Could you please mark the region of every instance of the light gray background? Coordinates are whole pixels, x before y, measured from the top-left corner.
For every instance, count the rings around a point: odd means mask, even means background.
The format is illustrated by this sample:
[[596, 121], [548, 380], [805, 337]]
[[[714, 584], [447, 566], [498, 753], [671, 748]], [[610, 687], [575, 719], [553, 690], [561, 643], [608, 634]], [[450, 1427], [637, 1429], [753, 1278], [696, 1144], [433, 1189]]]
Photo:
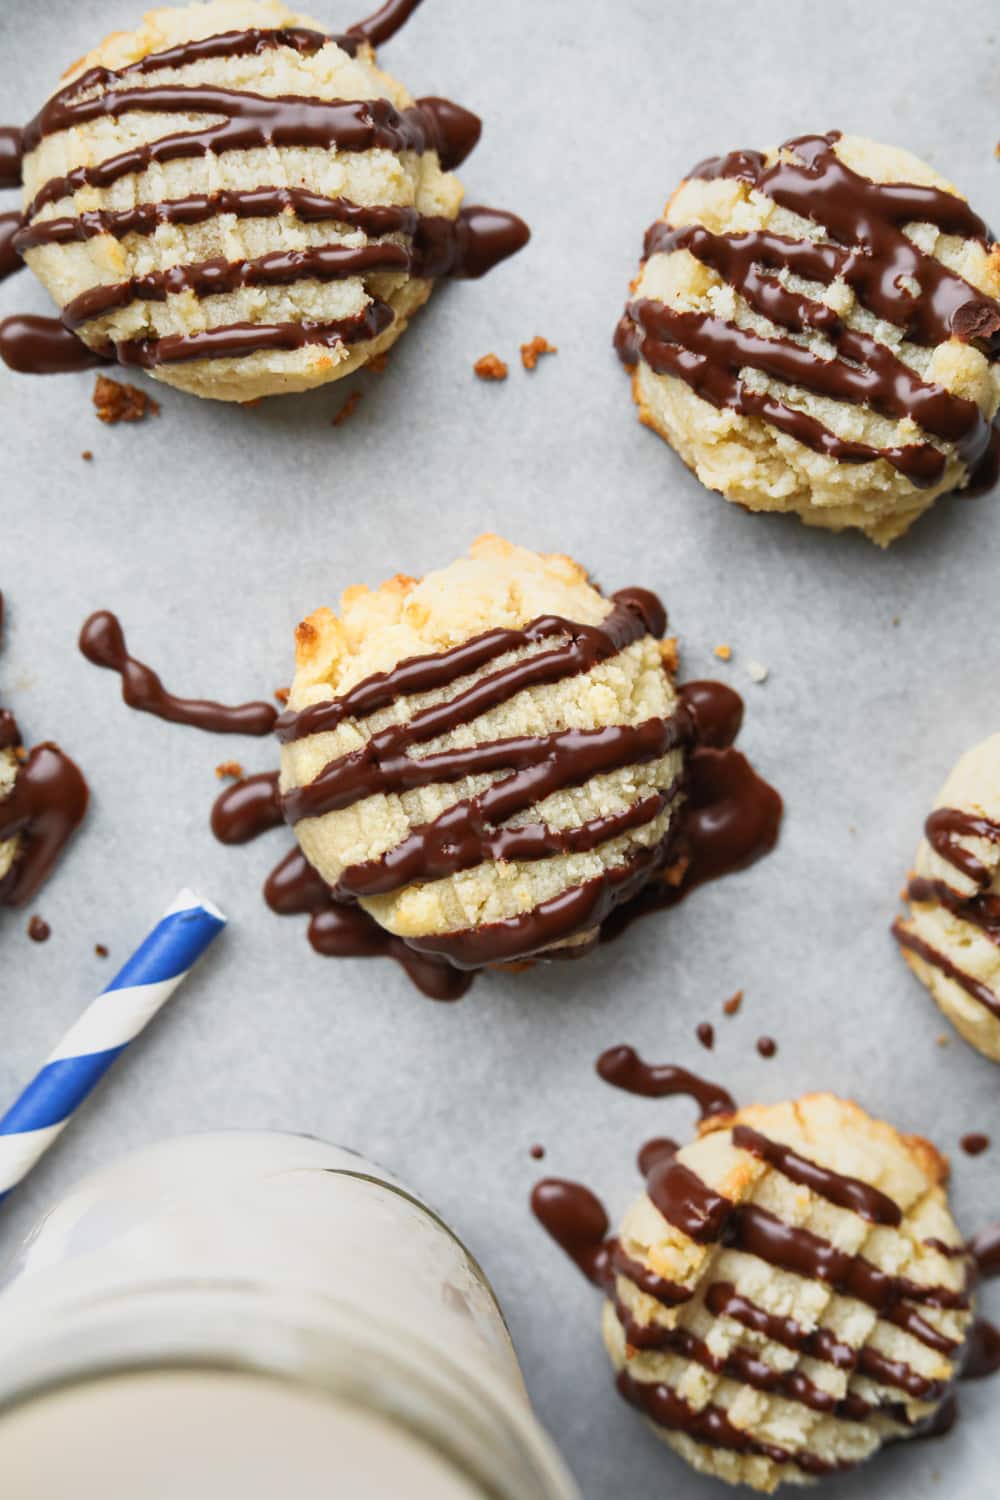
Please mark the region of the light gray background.
[[[2, 1215], [0, 1255], [77, 1175], [128, 1148], [172, 1133], [224, 1126], [287, 1127], [346, 1142], [390, 1164], [441, 1209], [485, 1263], [506, 1308], [536, 1404], [591, 1500], [654, 1492], [694, 1498], [720, 1492], [667, 1453], [614, 1395], [599, 1338], [597, 1300], [528, 1214], [527, 1192], [542, 1171], [586, 1179], [618, 1214], [639, 1187], [633, 1152], [645, 1137], [690, 1130], [690, 1103], [641, 1101], [608, 1089], [592, 1073], [597, 1052], [620, 1040], [719, 1077], [744, 1101], [836, 1088], [954, 1153], [955, 1203], [966, 1230], [1000, 1215], [998, 1072], [961, 1042], [934, 1044], [946, 1024], [900, 960], [886, 931], [926, 810], [956, 755], [1000, 726], [995, 620], [1000, 541], [997, 500], [945, 501], [887, 556], [863, 540], [810, 532], [791, 519], [750, 517], [703, 490], [660, 441], [640, 428], [609, 341], [646, 228], [685, 169], [706, 154], [837, 126], [908, 146], [959, 183], [986, 218], [1000, 219], [1000, 78], [995, 7], [987, 1], [818, 5], [594, 0], [430, 0], [382, 57], [418, 93], [447, 93], [485, 116], [484, 140], [463, 171], [470, 198], [519, 210], [535, 231], [530, 248], [483, 283], [442, 287], [342, 428], [328, 425], [345, 385], [243, 411], [156, 388], [163, 415], [137, 428], [101, 428], [90, 406], [91, 376], [35, 380], [0, 371], [0, 580], [10, 610], [1, 689], [31, 740], [55, 736], [86, 770], [94, 797], [89, 821], [37, 905], [54, 930], [43, 948], [25, 938], [26, 912], [0, 915], [0, 1103], [6, 1103], [180, 884], [197, 884], [230, 913], [232, 930]], [[288, 682], [295, 622], [350, 584], [441, 565], [483, 529], [583, 558], [608, 588], [639, 582], [663, 593], [690, 677], [717, 671], [746, 693], [744, 746], [787, 799], [780, 851], [750, 872], [717, 884], [583, 963], [486, 978], [455, 1008], [427, 1003], [389, 962], [324, 962], [307, 948], [302, 922], [271, 917], [257, 893], [285, 835], [234, 852], [214, 843], [207, 825], [217, 762], [235, 756], [253, 770], [272, 763], [266, 743], [209, 737], [125, 710], [115, 681], [75, 653], [76, 631], [94, 607], [120, 611], [131, 645], [180, 692], [243, 700]], [[41, 0], [2, 9], [2, 116], [17, 121], [33, 113], [65, 65], [107, 31], [135, 23], [139, 0]], [[963, 1389], [964, 1422], [946, 1443], [899, 1449], [829, 1492], [914, 1497], [977, 1497], [994, 1466], [996, 1386]], [[46, 309], [46, 297], [25, 273], [0, 290], [0, 312]], [[531, 377], [517, 363], [517, 344], [539, 332], [560, 347]], [[512, 363], [505, 386], [478, 383], [471, 363], [493, 349]], [[996, 1148], [973, 1162], [956, 1149], [960, 1134], [976, 1127], [997, 1133]], [[357, 19], [349, 4], [314, 4], [334, 29]], [[752, 1045], [762, 1031], [778, 1037], [779, 1058], [765, 1063]], [[738, 986], [747, 994], [741, 1015], [725, 1020], [720, 1004]], [[692, 1035], [705, 1017], [718, 1026], [713, 1056]], [[744, 676], [747, 656], [770, 666], [764, 687]], [[727, 669], [710, 652], [721, 640], [735, 647]]]

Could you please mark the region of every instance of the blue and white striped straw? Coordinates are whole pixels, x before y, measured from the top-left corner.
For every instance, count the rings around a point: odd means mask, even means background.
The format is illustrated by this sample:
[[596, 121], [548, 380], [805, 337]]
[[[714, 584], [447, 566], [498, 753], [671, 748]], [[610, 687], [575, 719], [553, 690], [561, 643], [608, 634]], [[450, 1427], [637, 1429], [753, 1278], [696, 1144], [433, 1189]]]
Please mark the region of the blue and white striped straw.
[[226, 918], [212, 905], [187, 890], [181, 892], [145, 940], [96, 1000], [84, 1012], [0, 1122], [0, 1202], [23, 1179], [66, 1127], [75, 1111], [103, 1077], [109, 1068], [164, 1004], [226, 924]]

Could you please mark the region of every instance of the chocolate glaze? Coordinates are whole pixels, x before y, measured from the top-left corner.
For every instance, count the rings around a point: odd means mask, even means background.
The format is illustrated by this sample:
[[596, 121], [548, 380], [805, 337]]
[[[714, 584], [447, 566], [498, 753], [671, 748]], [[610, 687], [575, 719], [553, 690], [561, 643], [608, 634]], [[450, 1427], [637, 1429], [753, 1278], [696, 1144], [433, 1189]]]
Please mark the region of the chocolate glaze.
[[656, 1161], [646, 1183], [647, 1194], [664, 1217], [684, 1234], [699, 1244], [711, 1244], [719, 1240], [733, 1213], [733, 1203], [713, 1190], [691, 1169], [675, 1158]]
[[1000, 1220], [987, 1226], [973, 1237], [966, 1248], [972, 1259], [980, 1278], [985, 1280], [1000, 1276]]
[[211, 817], [211, 829], [220, 842], [231, 845], [247, 843], [272, 829], [284, 825], [278, 795], [278, 772], [266, 772], [242, 778], [221, 792], [213, 805]]
[[787, 1145], [770, 1139], [746, 1124], [736, 1124], [732, 1130], [733, 1144], [767, 1163], [788, 1179], [807, 1187], [818, 1195], [839, 1206], [848, 1209], [874, 1224], [897, 1226], [902, 1222], [902, 1212], [894, 1201], [875, 1187], [858, 1179], [837, 1172], [799, 1155]]
[[891, 929], [899, 945], [913, 952], [926, 963], [936, 968], [994, 1014], [1000, 1018], [1000, 1000], [988, 986], [957, 966], [949, 957], [909, 930], [901, 920], [897, 919]]
[[129, 706], [168, 721], [220, 734], [244, 734], [260, 736], [271, 734], [278, 712], [267, 702], [255, 702], [237, 706], [230, 706], [210, 701], [179, 698], [165, 689], [159, 677], [152, 669], [129, 655], [121, 623], [110, 611], [98, 611], [89, 617], [82, 628], [79, 639], [80, 650], [92, 664], [117, 672], [122, 678], [122, 697]]
[[11, 370], [28, 374], [52, 374], [84, 371], [106, 363], [105, 357], [90, 349], [56, 318], [27, 315], [14, 315], [0, 322], [0, 358]]
[[790, 1451], [754, 1438], [746, 1431], [731, 1424], [721, 1407], [709, 1404], [697, 1410], [666, 1384], [637, 1381], [626, 1369], [618, 1373], [616, 1384], [621, 1395], [656, 1424], [669, 1430], [683, 1432], [697, 1442], [713, 1447], [766, 1458], [777, 1464], [795, 1466], [811, 1476], [820, 1476], [852, 1467], [849, 1463], [832, 1464], [807, 1450]]
[[[787, 271], [827, 286], [840, 277], [852, 287], [862, 307], [901, 328], [908, 340], [930, 347], [954, 337], [979, 343], [992, 358], [1000, 352], [1000, 305], [915, 244], [902, 232], [907, 222], [932, 222], [944, 232], [989, 241], [988, 229], [963, 200], [936, 188], [870, 182], [844, 165], [834, 151], [838, 132], [786, 142], [800, 160], [766, 166], [760, 152], [737, 152], [699, 164], [688, 176], [736, 178], [827, 230], [828, 240], [794, 239], [770, 233], [715, 234], [695, 224], [676, 228], [657, 222], [646, 235], [645, 256], [683, 249], [713, 269], [759, 312], [790, 332], [819, 329], [834, 346], [836, 358], [822, 358], [791, 340], [761, 336], [720, 319], [641, 299], [630, 304], [616, 334], [616, 349], [627, 364], [644, 358], [655, 371], [681, 378], [710, 403], [760, 417], [810, 447], [849, 464], [885, 459], [920, 488], [940, 481], [946, 457], [929, 442], [880, 449], [838, 437], [820, 422], [776, 397], [747, 389], [740, 372], [749, 366], [783, 382], [838, 401], [863, 404], [892, 420], [911, 416], [927, 432], [955, 444], [973, 486], [987, 479], [996, 460], [997, 438], [975, 404], [919, 378], [883, 344], [842, 325], [831, 308], [784, 286], [777, 273]], [[920, 287], [917, 296], [906, 288], [912, 281]]]
[[422, 0], [388, 0], [373, 15], [349, 28], [348, 35], [374, 47], [382, 45], [398, 32], [417, 8]]
[[592, 1192], [581, 1184], [561, 1179], [545, 1179], [535, 1185], [530, 1200], [533, 1213], [549, 1234], [591, 1282], [605, 1291], [613, 1280], [610, 1267], [613, 1243], [607, 1240], [609, 1221], [604, 1207]]
[[22, 263], [15, 244], [18, 229], [21, 223], [21, 216], [18, 211], [0, 214], [0, 281], [19, 269]]
[[0, 188], [20, 187], [22, 178], [23, 138], [21, 128], [10, 126], [0, 126]]
[[974, 1380], [989, 1377], [1000, 1371], [1000, 1330], [986, 1319], [977, 1318], [973, 1324], [967, 1339], [960, 1377], [964, 1380]]
[[716, 1114], [734, 1112], [737, 1106], [731, 1095], [724, 1089], [679, 1066], [650, 1064], [643, 1061], [633, 1047], [621, 1045], [608, 1049], [597, 1059], [596, 1070], [604, 1081], [632, 1093], [647, 1097], [661, 1098], [679, 1094], [691, 1097], [698, 1104], [701, 1120]]
[[22, 845], [11, 868], [0, 881], [0, 905], [22, 906], [33, 898], [49, 875], [69, 839], [83, 819], [88, 803], [88, 787], [77, 765], [54, 744], [44, 743], [34, 748], [19, 767], [11, 792], [0, 801], [0, 842], [21, 835]]

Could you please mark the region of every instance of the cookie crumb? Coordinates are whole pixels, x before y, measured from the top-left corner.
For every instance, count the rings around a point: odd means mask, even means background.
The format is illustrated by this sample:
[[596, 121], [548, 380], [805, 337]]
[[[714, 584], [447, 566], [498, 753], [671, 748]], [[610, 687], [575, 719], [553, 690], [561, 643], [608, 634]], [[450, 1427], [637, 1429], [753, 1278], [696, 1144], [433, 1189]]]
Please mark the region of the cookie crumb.
[[732, 649], [727, 643], [721, 643], [714, 648], [714, 655], [721, 660], [727, 662], [732, 658]]
[[348, 397], [331, 420], [331, 425], [336, 428], [349, 419], [362, 399], [362, 393], [356, 389]]
[[83, 450], [81, 453], [81, 459], [86, 462], [89, 462], [93, 460], [93, 452], [90, 450]]
[[27, 933], [30, 939], [37, 943], [45, 943], [51, 935], [51, 929], [48, 923], [38, 914], [32, 916], [28, 924]]
[[745, 665], [747, 673], [754, 683], [760, 684], [766, 681], [769, 675], [769, 669], [761, 663], [755, 660], [748, 660]]
[[231, 778], [237, 780], [243, 779], [244, 775], [244, 771], [242, 765], [238, 762], [234, 760], [229, 760], [218, 764], [215, 769], [216, 776], [220, 779], [224, 779]]
[[276, 701], [284, 705], [288, 702], [290, 695], [290, 689], [287, 687], [282, 687], [273, 691], [273, 695]]
[[659, 652], [665, 671], [671, 676], [675, 675], [679, 668], [679, 650], [677, 637], [668, 637], [659, 642]]
[[550, 344], [544, 337], [536, 335], [528, 342], [520, 346], [521, 363], [526, 370], [533, 371], [536, 367], [540, 356], [548, 354], [554, 354], [558, 352], [557, 347]]
[[545, 1157], [545, 1149], [543, 1145], [535, 1143], [530, 1148], [530, 1154], [533, 1159], [540, 1160]]
[[936, 1043], [939, 1047], [946, 1047], [950, 1045], [951, 1038], [949, 1034], [945, 1033], [940, 1033], [935, 1037]]
[[474, 372], [480, 379], [490, 381], [501, 381], [506, 379], [508, 374], [508, 365], [494, 353], [489, 353], [478, 360], [474, 365]]
[[895, 615], [892, 619], [892, 627], [898, 627], [901, 622], [901, 618], [899, 615]]
[[103, 959], [109, 957], [109, 948], [102, 943], [96, 943], [94, 949], [95, 955], [98, 957]]
[[99, 419], [106, 424], [113, 425], [119, 422], [135, 422], [159, 413], [160, 405], [142, 389], [131, 384], [121, 383], [103, 375], [97, 375], [92, 399]]
[[725, 1001], [722, 1008], [724, 1012], [727, 1016], [735, 1015], [740, 1009], [743, 1003], [744, 993], [742, 990], [737, 990], [729, 999]]

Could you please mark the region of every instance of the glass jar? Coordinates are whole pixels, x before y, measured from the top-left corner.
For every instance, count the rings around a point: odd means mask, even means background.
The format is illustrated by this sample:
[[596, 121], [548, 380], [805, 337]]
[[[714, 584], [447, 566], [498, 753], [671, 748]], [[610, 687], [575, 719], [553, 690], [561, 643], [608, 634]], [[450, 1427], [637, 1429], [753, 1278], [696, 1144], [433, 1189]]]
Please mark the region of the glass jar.
[[84, 1180], [45, 1216], [0, 1278], [0, 1467], [4, 1500], [55, 1500], [55, 1496], [142, 1495], [144, 1500], [197, 1500], [205, 1496], [293, 1500], [355, 1495], [364, 1500], [579, 1500], [564, 1466], [532, 1414], [502, 1313], [482, 1271], [447, 1226], [387, 1173], [351, 1152], [302, 1136], [226, 1133], [183, 1138], [148, 1148]]

